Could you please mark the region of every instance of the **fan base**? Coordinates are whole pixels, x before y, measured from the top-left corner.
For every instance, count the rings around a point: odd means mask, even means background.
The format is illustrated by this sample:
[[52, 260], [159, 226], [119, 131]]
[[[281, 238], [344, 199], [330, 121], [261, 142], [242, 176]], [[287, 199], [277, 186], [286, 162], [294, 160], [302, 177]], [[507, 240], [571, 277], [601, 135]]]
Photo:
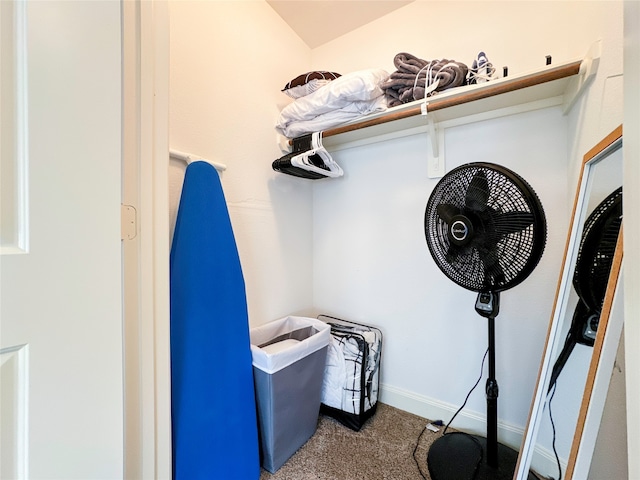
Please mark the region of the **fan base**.
[[[518, 452], [502, 444], [498, 444], [498, 467], [491, 467], [486, 462], [486, 438], [459, 432], [452, 432], [441, 437], [432, 444], [427, 455], [428, 467], [432, 480], [512, 480], [518, 456]], [[537, 476], [530, 472], [527, 480], [540, 480]]]

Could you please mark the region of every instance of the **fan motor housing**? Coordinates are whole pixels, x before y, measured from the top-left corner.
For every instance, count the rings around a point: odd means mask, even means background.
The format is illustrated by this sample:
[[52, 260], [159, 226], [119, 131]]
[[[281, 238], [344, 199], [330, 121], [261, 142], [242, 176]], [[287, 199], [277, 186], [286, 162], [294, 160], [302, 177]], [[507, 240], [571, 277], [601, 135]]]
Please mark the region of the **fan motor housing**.
[[448, 230], [448, 237], [451, 242], [458, 246], [464, 246], [468, 244], [473, 236], [474, 232], [473, 225], [469, 218], [464, 215], [456, 215], [451, 220]]

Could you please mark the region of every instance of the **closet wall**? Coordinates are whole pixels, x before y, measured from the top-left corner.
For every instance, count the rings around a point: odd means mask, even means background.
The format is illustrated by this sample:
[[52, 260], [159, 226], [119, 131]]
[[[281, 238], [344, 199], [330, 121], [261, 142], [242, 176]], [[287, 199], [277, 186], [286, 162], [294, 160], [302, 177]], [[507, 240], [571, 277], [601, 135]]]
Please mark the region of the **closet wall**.
[[[264, 1], [170, 2], [171, 40], [171, 147], [228, 164], [222, 177], [246, 279], [251, 325], [257, 325], [291, 313], [328, 313], [378, 325], [386, 333], [382, 376], [384, 401], [432, 418], [449, 418], [479, 375], [482, 356], [486, 348], [486, 321], [474, 312], [475, 295], [453, 284], [440, 272], [428, 253], [423, 230], [424, 207], [437, 179], [428, 179], [426, 165], [427, 136], [418, 135], [336, 151], [333, 156], [346, 172], [342, 179], [311, 181], [274, 173], [269, 164], [280, 155], [273, 126], [280, 110], [290, 100], [279, 91], [290, 78], [314, 68], [345, 72], [377, 66], [392, 72], [394, 54], [405, 51], [426, 59], [447, 58], [469, 63], [481, 49], [500, 70], [507, 65], [511, 75], [542, 68], [547, 54], [556, 62], [581, 58], [595, 40], [602, 39], [603, 54], [597, 78], [567, 116], [557, 107], [449, 128], [445, 136], [447, 169], [473, 160], [500, 163], [521, 174], [536, 190], [546, 210], [549, 232], [547, 247], [538, 269], [522, 284], [503, 294], [497, 325], [497, 376], [500, 386], [500, 438], [516, 445], [526, 422], [556, 288], [576, 182], [577, 168], [584, 152], [622, 121], [622, 2], [435, 2], [417, 1], [328, 44], [311, 51]], [[482, 429], [485, 408], [484, 390], [481, 384], [468, 403], [458, 426]], [[185, 166], [171, 162], [171, 212], [174, 219]]]
[[[280, 91], [292, 73], [308, 71], [311, 52], [265, 1], [176, 1], [170, 3], [170, 145], [172, 149], [193, 153], [226, 164], [228, 168], [221, 176], [241, 259], [246, 286], [250, 320], [254, 326], [312, 306], [312, 220], [311, 183], [273, 173], [270, 163], [281, 155], [273, 126], [278, 113], [289, 99]], [[185, 164], [171, 159], [170, 170], [170, 227], [172, 232], [183, 180]]]
[[[553, 304], [575, 190], [577, 170], [583, 154], [622, 121], [622, 2], [416, 2], [312, 51], [312, 67], [342, 72], [378, 66], [393, 72], [393, 56], [403, 50], [425, 59], [446, 58], [470, 63], [481, 49], [497, 67], [508, 66], [510, 75], [542, 68], [547, 53], [557, 62], [581, 58], [595, 41], [602, 38], [602, 57], [597, 78], [567, 116], [557, 107], [446, 129], [445, 146], [447, 169], [472, 161], [496, 162], [517, 171], [535, 188], [546, 210], [549, 231], [547, 245], [541, 264], [524, 283], [502, 294], [501, 312], [497, 320], [497, 378], [500, 385], [499, 416], [503, 441], [515, 441], [525, 425]], [[449, 418], [479, 376], [481, 360], [486, 347], [486, 321], [474, 312], [475, 295], [450, 282], [437, 268], [428, 251], [423, 233], [423, 216], [427, 199], [437, 180], [427, 178], [426, 161], [429, 144], [425, 134], [338, 151], [333, 156], [346, 172], [343, 179], [318, 182], [314, 187], [314, 306], [320, 310], [379, 325], [384, 331], [383, 400], [431, 418]], [[483, 383], [471, 397], [458, 424], [465, 428], [483, 428], [485, 405]], [[570, 446], [571, 430], [566, 441]]]

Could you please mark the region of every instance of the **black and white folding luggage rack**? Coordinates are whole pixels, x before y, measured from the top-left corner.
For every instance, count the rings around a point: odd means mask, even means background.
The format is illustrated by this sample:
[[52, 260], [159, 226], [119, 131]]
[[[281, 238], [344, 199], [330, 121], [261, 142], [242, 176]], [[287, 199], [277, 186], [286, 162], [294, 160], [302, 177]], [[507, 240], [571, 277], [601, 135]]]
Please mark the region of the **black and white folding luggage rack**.
[[377, 328], [325, 315], [319, 315], [318, 319], [330, 325], [331, 337], [327, 354], [327, 360], [323, 382], [320, 412], [335, 419], [352, 430], [359, 431], [368, 419], [376, 413], [379, 391], [379, 385], [382, 348], [382, 332]]

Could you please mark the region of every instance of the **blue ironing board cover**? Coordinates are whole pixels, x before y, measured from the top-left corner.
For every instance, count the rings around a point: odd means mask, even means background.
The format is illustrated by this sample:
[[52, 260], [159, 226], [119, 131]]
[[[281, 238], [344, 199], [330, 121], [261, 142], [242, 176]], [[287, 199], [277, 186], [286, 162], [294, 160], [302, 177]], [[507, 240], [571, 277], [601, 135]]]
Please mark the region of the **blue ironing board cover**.
[[170, 257], [172, 438], [173, 442], [173, 480], [220, 479], [258, 479], [260, 475], [259, 453], [251, 351], [244, 279], [225, 199], [218, 173], [213, 166], [205, 162], [194, 162], [187, 167], [180, 201]]

